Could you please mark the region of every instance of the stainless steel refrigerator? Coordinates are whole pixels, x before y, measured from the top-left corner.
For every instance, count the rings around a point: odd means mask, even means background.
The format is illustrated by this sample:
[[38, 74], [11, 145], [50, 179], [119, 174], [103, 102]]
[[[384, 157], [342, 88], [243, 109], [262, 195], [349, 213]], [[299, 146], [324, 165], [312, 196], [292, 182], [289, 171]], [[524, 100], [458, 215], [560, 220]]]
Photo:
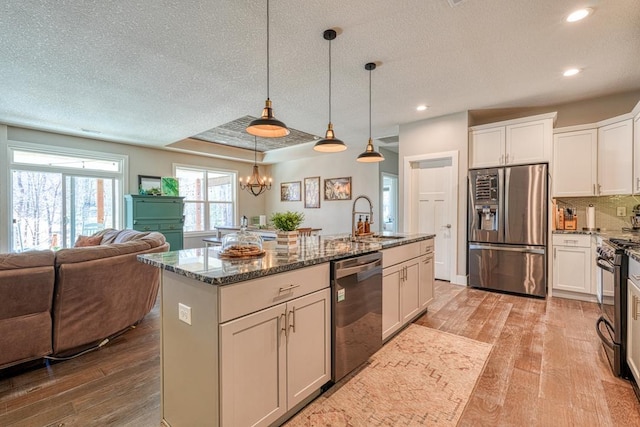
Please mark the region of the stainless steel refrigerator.
[[469, 171], [468, 250], [469, 286], [544, 297], [547, 289], [547, 236], [548, 192], [548, 164], [543, 164], [526, 165], [485, 169], [474, 169]]

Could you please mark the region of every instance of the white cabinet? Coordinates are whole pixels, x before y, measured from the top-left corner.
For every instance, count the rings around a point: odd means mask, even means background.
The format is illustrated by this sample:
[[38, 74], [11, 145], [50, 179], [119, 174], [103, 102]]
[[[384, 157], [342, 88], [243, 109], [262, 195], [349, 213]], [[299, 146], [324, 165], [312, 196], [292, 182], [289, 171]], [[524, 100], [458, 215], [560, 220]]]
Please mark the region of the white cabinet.
[[421, 309], [419, 299], [419, 266], [418, 257], [404, 263], [398, 264], [383, 270], [383, 340], [390, 336], [415, 317]]
[[469, 141], [469, 168], [489, 167], [550, 161], [551, 154], [553, 123], [557, 113], [551, 113], [543, 115], [479, 126], [470, 128]]
[[220, 348], [221, 420], [223, 426], [249, 425], [254, 426], [269, 425], [330, 380], [330, 345], [331, 341], [330, 326], [330, 289], [325, 289], [220, 325]]
[[592, 245], [591, 235], [565, 234], [553, 235], [553, 291], [566, 291], [574, 293], [593, 295], [595, 294], [595, 281], [592, 273], [594, 258], [594, 249]]
[[632, 194], [632, 189], [633, 159], [632, 155], [633, 149], [633, 122], [630, 118], [622, 121], [598, 128], [598, 195], [609, 195]]
[[640, 264], [632, 258], [629, 263], [629, 279], [627, 283], [627, 334], [626, 359], [632, 374], [638, 384], [640, 381], [640, 274]]
[[383, 305], [382, 309], [383, 339], [386, 340], [427, 309], [428, 305], [433, 299], [434, 270], [433, 265], [433, 239], [383, 250]]
[[568, 197], [591, 196], [596, 195], [597, 175], [597, 129], [586, 129], [584, 130], [554, 134], [554, 140], [553, 185], [553, 196], [558, 197]]
[[634, 194], [640, 193], [640, 113], [635, 116], [634, 121], [633, 127], [634, 139], [633, 147], [634, 157]]
[[[221, 426], [270, 425], [318, 391], [331, 379], [331, 315], [330, 264], [326, 263], [228, 285], [216, 286], [164, 270], [161, 283], [162, 324], [161, 357], [162, 418], [165, 425], [184, 426], [200, 425]], [[191, 324], [179, 320], [178, 308], [181, 303], [191, 308]]]
[[553, 197], [578, 197], [608, 195], [623, 195], [632, 193], [633, 158], [632, 119], [621, 120], [611, 119], [588, 127], [578, 126], [583, 129], [564, 132], [560, 131], [554, 135], [553, 178]]

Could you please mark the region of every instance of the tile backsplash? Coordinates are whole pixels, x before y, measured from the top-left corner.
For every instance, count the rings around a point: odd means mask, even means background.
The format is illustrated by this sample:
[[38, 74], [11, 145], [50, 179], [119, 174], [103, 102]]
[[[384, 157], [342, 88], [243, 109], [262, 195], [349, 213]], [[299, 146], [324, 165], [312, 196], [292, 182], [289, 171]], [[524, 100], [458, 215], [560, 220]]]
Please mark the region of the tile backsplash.
[[[587, 208], [590, 204], [594, 205], [596, 213], [595, 218], [596, 227], [602, 230], [619, 230], [625, 227], [630, 227], [631, 225], [629, 217], [633, 215], [633, 206], [640, 204], [640, 195], [637, 196], [612, 196], [590, 197], [579, 197], [556, 198], [556, 202], [559, 208], [572, 207], [576, 209], [577, 215], [577, 227], [579, 231], [586, 226], [586, 216]], [[617, 216], [617, 207], [626, 207], [626, 215], [621, 217]]]

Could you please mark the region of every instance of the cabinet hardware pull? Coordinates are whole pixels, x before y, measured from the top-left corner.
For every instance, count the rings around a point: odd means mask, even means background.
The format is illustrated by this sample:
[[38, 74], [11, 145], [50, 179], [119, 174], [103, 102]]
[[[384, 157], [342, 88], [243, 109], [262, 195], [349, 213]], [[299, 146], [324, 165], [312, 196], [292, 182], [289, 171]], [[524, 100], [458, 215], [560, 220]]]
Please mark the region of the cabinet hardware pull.
[[280, 330], [285, 332], [285, 337], [287, 334], [287, 319], [286, 312], [281, 314], [280, 313], [279, 320], [281, 327], [280, 325]]
[[557, 248], [554, 247], [554, 252], [553, 256], [555, 260], [556, 258]]
[[287, 292], [299, 287], [301, 286], [298, 284], [293, 284], [286, 287], [283, 287], [279, 288], [279, 293]]
[[505, 164], [508, 164], [510, 161], [510, 156], [507, 152], [507, 154], [505, 154]]
[[596, 187], [594, 183], [593, 185], [593, 195], [597, 194], [596, 193]]
[[292, 315], [292, 319], [289, 324], [289, 328], [292, 329], [293, 333], [295, 333], [295, 305], [289, 313], [289, 315]]
[[636, 180], [636, 189], [637, 191], [640, 190], [640, 177], [637, 177]]
[[634, 303], [633, 312], [633, 318], [634, 320], [638, 320], [638, 317], [640, 314], [638, 311], [638, 304], [640, 301], [640, 300], [637, 296], [633, 295], [633, 305]]
[[504, 155], [500, 155], [499, 162], [499, 164], [503, 164], [503, 161]]

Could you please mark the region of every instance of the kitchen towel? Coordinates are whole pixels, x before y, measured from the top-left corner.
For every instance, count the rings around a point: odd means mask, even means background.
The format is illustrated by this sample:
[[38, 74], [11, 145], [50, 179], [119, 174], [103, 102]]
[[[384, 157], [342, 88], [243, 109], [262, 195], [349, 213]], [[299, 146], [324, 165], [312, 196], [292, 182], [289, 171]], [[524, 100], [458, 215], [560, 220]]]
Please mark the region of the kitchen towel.
[[588, 229], [595, 229], [595, 208], [593, 204], [591, 204], [587, 207], [586, 222], [587, 220], [586, 227]]

